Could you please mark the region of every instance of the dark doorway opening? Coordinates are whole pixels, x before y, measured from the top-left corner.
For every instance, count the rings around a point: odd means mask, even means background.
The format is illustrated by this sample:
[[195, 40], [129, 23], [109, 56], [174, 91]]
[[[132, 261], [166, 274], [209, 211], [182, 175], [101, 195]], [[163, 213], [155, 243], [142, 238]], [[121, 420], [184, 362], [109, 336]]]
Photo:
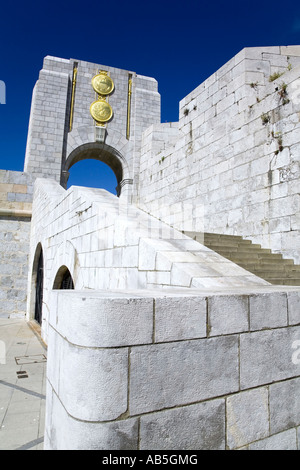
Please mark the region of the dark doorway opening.
[[43, 294], [44, 272], [43, 252], [41, 250], [38, 262], [37, 273], [36, 282], [35, 303], [35, 313], [34, 317], [37, 322], [41, 325], [42, 323], [42, 314]]

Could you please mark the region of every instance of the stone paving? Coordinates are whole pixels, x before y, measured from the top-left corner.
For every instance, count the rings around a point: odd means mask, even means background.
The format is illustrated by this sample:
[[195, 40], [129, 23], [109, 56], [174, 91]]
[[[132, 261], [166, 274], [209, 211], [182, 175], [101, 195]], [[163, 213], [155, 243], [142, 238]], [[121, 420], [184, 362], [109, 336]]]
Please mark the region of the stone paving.
[[46, 362], [47, 352], [45, 346], [35, 333], [33, 328], [23, 319], [0, 318], [0, 450], [43, 450], [45, 405], [46, 369]]

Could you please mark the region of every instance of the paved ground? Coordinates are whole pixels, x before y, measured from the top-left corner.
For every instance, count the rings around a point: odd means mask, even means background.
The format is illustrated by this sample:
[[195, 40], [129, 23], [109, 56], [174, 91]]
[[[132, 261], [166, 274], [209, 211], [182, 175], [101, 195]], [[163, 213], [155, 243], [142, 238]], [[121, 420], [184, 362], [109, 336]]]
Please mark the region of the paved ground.
[[45, 406], [46, 366], [46, 360], [47, 352], [45, 347], [33, 330], [25, 320], [17, 319], [6, 319], [0, 318], [0, 450], [43, 450]]

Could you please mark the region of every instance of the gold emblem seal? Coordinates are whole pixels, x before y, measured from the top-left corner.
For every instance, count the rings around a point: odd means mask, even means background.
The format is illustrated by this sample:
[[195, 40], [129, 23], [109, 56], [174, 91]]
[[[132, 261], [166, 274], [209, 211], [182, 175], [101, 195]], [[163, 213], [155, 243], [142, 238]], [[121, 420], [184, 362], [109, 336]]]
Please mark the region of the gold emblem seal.
[[91, 104], [90, 108], [90, 112], [92, 116], [95, 121], [100, 123], [104, 123], [110, 120], [113, 114], [113, 111], [111, 107], [104, 99], [100, 99], [100, 100], [95, 101]]
[[114, 83], [112, 79], [104, 72], [100, 72], [100, 73], [93, 77], [92, 80], [92, 84], [93, 88], [99, 95], [103, 95], [105, 96], [111, 94], [114, 89]]

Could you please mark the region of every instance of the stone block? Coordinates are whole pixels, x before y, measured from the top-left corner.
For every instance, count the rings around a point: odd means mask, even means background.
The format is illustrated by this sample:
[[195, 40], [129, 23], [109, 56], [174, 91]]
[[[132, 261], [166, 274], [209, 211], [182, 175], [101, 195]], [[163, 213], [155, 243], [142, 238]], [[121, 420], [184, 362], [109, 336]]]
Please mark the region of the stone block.
[[183, 450], [225, 450], [225, 405], [224, 400], [213, 400], [211, 401], [189, 406], [147, 415], [141, 417], [140, 428], [140, 450], [174, 450], [178, 449]]
[[272, 292], [272, 293], [252, 295], [249, 298], [250, 322], [250, 331], [259, 330], [265, 328], [273, 328], [287, 326], [287, 297], [285, 293]]
[[240, 362], [241, 384], [241, 389], [245, 389], [286, 379], [300, 375], [300, 365], [293, 364], [292, 359], [292, 355], [293, 351], [292, 346], [293, 342], [300, 340], [300, 327], [292, 327], [288, 328], [281, 328], [272, 330], [241, 334], [240, 339]]
[[163, 285], [170, 285], [170, 272], [168, 271], [149, 271], [147, 274], [147, 282], [150, 284], [154, 284], [162, 286]]
[[171, 244], [166, 241], [162, 240], [150, 239], [140, 239], [139, 248], [139, 270], [155, 270], [156, 253], [161, 250], [162, 251], [169, 251], [174, 250]]
[[137, 450], [138, 446], [138, 419], [130, 419], [104, 423], [80, 421], [68, 414], [49, 384], [48, 383], [47, 391], [46, 426], [45, 431], [44, 450], [100, 450], [104, 451], [111, 450]]
[[226, 394], [238, 390], [238, 338], [234, 336], [228, 336], [217, 338], [195, 340], [148, 346], [132, 347], [130, 358], [131, 362], [130, 387], [130, 415], [176, 406], [187, 404]]
[[291, 216], [285, 216], [287, 217], [282, 217], [274, 219], [270, 219], [269, 224], [269, 229], [270, 233], [276, 233], [289, 232], [291, 229], [292, 220], [293, 220]]
[[300, 292], [288, 292], [287, 294], [288, 308], [288, 324], [291, 325], [296, 325], [300, 323]]
[[280, 46], [280, 53], [284, 55], [293, 56], [300, 56], [300, 46], [296, 45], [292, 45], [288, 46]]
[[290, 429], [290, 430], [274, 435], [256, 442], [249, 445], [248, 450], [252, 450], [261, 451], [263, 450], [268, 451], [289, 451], [298, 449], [297, 444], [297, 433], [296, 429]]
[[269, 423], [268, 400], [268, 392], [267, 387], [240, 393], [227, 398], [227, 444], [230, 449], [238, 448], [257, 440], [265, 438], [269, 435]]
[[188, 339], [206, 337], [206, 298], [192, 297], [184, 298], [186, 297], [176, 298], [164, 297], [164, 298], [155, 298], [155, 342], [163, 342]]
[[[292, 427], [300, 425], [300, 377], [290, 380], [270, 385], [270, 428], [272, 434], [286, 430]], [[297, 374], [300, 374], [299, 369]]]
[[[24, 285], [24, 289], [21, 290], [17, 289], [10, 289], [7, 294], [7, 299], [10, 299], [18, 301], [22, 301], [26, 300], [26, 289]], [[27, 282], [23, 283], [26, 284], [26, 283]]]
[[208, 314], [209, 336], [212, 336], [248, 331], [249, 327], [248, 318], [248, 296], [232, 296], [234, 295], [222, 296], [218, 295], [213, 297], [208, 297]]
[[156, 269], [159, 270], [170, 270], [173, 262], [187, 262], [194, 263], [198, 261], [196, 254], [184, 251], [173, 251], [175, 252], [170, 251], [160, 252], [157, 254], [156, 261]]
[[54, 297], [51, 309], [56, 313], [52, 316], [53, 326], [58, 329], [63, 336], [71, 343], [81, 346], [92, 347], [118, 347], [137, 344], [144, 344], [152, 342], [153, 329], [153, 298], [139, 298], [134, 296], [95, 293], [83, 291], [78, 292], [74, 291], [65, 292], [59, 291], [55, 291], [51, 294]]
[[47, 374], [48, 379], [53, 386], [67, 412], [77, 420], [92, 421], [107, 421], [116, 419], [127, 410], [128, 368], [128, 348], [112, 349], [103, 349], [83, 347], [79, 347], [69, 343], [50, 328], [49, 329], [48, 358], [50, 365]]
[[[204, 278], [216, 278], [220, 276], [220, 272], [218, 270], [218, 265], [215, 266], [214, 263], [204, 263], [173, 263], [171, 271], [171, 281], [172, 285], [176, 285], [181, 286], [190, 287], [192, 279], [195, 278], [199, 279]], [[220, 271], [222, 271], [222, 264], [220, 264]]]

